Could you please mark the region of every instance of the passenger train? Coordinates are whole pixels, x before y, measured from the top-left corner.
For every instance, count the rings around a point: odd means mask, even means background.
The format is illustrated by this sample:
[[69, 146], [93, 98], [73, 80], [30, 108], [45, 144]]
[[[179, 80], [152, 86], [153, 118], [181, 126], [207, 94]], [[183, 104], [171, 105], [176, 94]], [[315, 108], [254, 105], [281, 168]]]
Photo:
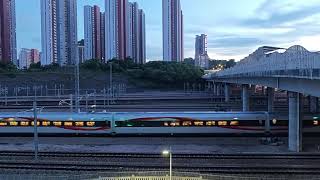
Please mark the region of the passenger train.
[[[131, 113], [40, 113], [37, 117], [37, 131], [42, 135], [60, 135], [64, 134], [77, 135], [128, 135], [126, 136], [137, 135], [145, 136], [154, 135], [188, 135], [192, 136], [196, 135], [219, 134], [265, 134], [270, 128], [270, 133], [274, 134], [281, 133], [286, 133], [288, 130], [288, 122], [287, 117], [278, 115], [269, 115], [264, 112], [247, 113], [241, 112], [200, 112], [162, 113]], [[0, 113], [0, 134], [4, 135], [13, 134], [32, 134], [34, 131], [34, 117], [33, 113]], [[317, 117], [305, 116], [303, 122], [304, 132], [314, 133], [319, 132], [320, 125]]]

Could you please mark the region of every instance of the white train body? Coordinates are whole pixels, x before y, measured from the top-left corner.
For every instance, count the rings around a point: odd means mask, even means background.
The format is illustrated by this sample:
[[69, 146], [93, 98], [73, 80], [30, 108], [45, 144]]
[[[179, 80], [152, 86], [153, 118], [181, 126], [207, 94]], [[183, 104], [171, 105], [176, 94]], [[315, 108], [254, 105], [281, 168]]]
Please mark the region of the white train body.
[[[268, 123], [267, 119], [269, 118], [270, 130], [271, 133], [286, 133], [288, 128], [288, 122], [287, 117], [274, 115], [270, 116], [263, 112], [250, 113], [238, 112], [199, 112], [155, 113], [133, 113], [128, 113], [39, 113], [37, 120], [37, 129], [40, 134], [46, 134], [57, 135], [61, 134], [106, 135], [193, 135], [216, 134], [262, 134], [268, 131]], [[34, 115], [31, 113], [0, 113], [0, 134], [32, 134], [34, 131]], [[318, 120], [311, 117], [305, 117], [304, 128], [304, 132], [319, 132]]]

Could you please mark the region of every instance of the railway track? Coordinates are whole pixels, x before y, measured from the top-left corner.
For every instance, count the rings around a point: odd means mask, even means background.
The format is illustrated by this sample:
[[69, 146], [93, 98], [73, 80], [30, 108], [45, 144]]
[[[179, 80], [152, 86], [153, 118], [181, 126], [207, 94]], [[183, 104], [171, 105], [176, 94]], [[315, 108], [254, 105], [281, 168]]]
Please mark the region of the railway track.
[[[94, 172], [112, 172], [121, 171], [125, 172], [134, 171], [168, 171], [168, 159], [159, 154], [134, 154], [112, 153], [87, 153], [41, 152], [39, 154], [38, 160], [33, 160], [34, 152], [11, 152], [0, 152], [0, 169], [3, 170], [36, 171], [47, 171]], [[225, 173], [232, 174], [299, 174], [320, 175], [320, 154], [279, 154], [275, 155], [271, 154], [173, 154], [173, 170], [177, 172], [191, 172], [207, 174]]]
[[[104, 172], [108, 171], [113, 172], [120, 171], [124, 172], [137, 171], [168, 171], [168, 165], [164, 164], [152, 165], [148, 165], [142, 164], [140, 165], [127, 163], [122, 165], [98, 164], [67, 163], [63, 162], [61, 163], [39, 162], [0, 162], [0, 170], [11, 170], [16, 169], [20, 171], [20, 172], [24, 170], [29, 172], [30, 171], [59, 171], [82, 172]], [[320, 166], [308, 165], [301, 166], [283, 165], [272, 166], [266, 165], [261, 166], [243, 165], [213, 165], [205, 167], [201, 166], [196, 166], [174, 165], [173, 170], [177, 172], [190, 172], [208, 174], [224, 173], [225, 174], [299, 174], [320, 175]]]
[[[282, 159], [305, 160], [307, 159], [320, 160], [320, 153], [303, 153], [275, 154], [253, 153], [255, 154], [249, 153], [240, 153], [238, 154], [173, 154], [173, 158], [179, 158], [184, 159], [182, 158], [195, 159]], [[39, 152], [38, 155], [40, 157], [75, 157], [82, 158], [80, 157], [99, 158], [152, 158], [150, 159], [159, 158], [163, 158], [162, 154], [156, 154], [134, 153], [83, 153], [61, 152]], [[34, 156], [34, 152], [28, 151], [21, 152], [17, 151], [13, 152], [9, 151], [0, 151], [0, 157], [7, 156], [30, 157]]]

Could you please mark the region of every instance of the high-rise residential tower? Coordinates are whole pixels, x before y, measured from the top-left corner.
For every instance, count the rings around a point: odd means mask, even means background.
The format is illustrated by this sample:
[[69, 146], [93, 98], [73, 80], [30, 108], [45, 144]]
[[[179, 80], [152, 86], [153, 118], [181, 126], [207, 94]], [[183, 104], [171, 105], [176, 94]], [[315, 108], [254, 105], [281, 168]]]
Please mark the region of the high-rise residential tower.
[[162, 0], [162, 10], [163, 16], [162, 14], [163, 26], [163, 60], [166, 61], [174, 61], [179, 62], [183, 61], [184, 57], [184, 51], [183, 30], [183, 13], [182, 13], [180, 0]]
[[106, 11], [105, 9], [106, 15], [105, 21], [106, 23], [105, 27], [106, 31], [106, 44], [105, 42], [106, 50], [106, 58], [109, 60], [115, 58], [119, 59], [123, 59], [127, 57], [127, 49], [126, 51], [127, 45], [126, 47], [127, 41], [127, 36], [126, 36], [128, 24], [129, 23], [127, 14], [128, 4], [128, 0], [107, 0], [105, 1], [106, 5]]
[[114, 58], [119, 59], [124, 59], [128, 57], [133, 59], [137, 63], [143, 63], [146, 61], [145, 54], [145, 16], [143, 10], [139, 9], [138, 3], [134, 2], [132, 3], [125, 0], [106, 0], [105, 33], [106, 60], [109, 60]]
[[105, 39], [104, 34], [105, 34], [104, 23], [104, 19], [105, 19], [104, 15], [105, 14], [100, 12], [100, 8], [97, 6], [85, 6], [84, 9], [84, 29], [85, 39], [84, 37], [85, 43], [85, 59], [87, 60], [92, 59], [96, 59], [103, 60], [105, 56], [104, 54], [105, 48], [104, 44]]
[[203, 34], [199, 35], [201, 36], [197, 35], [195, 41], [195, 59], [199, 58], [200, 55], [206, 55], [207, 53], [207, 35]]
[[41, 64], [46, 65], [54, 63], [58, 63], [60, 65], [70, 65], [78, 63], [77, 26], [77, 0], [41, 0], [41, 35], [42, 47]]
[[0, 0], [0, 61], [7, 63], [11, 62], [15, 64], [16, 65], [18, 65], [17, 58], [16, 37], [16, 27], [15, 6], [15, 0]]
[[144, 64], [146, 61], [146, 41], [145, 36], [146, 38], [145, 31], [145, 15], [142, 9], [139, 9], [139, 7], [138, 3], [134, 2], [133, 3], [129, 3], [129, 16], [128, 14], [129, 20], [128, 18], [129, 22], [128, 34], [127, 32], [128, 37], [127, 52], [128, 52], [127, 57], [129, 57], [133, 59], [136, 63], [140, 64]]
[[207, 69], [209, 65], [209, 59], [210, 59], [208, 55], [207, 48], [208, 48], [207, 35], [205, 34], [201, 34], [200, 36], [198, 35], [196, 36], [195, 41], [195, 65], [205, 69]]

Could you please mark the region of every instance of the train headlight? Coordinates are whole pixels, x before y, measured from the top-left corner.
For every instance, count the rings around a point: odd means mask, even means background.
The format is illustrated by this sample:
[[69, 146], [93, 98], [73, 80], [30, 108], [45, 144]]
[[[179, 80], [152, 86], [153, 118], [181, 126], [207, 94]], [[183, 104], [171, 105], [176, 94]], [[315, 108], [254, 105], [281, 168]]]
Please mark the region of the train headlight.
[[273, 119], [272, 122], [274, 124], [278, 123], [277, 122], [277, 119]]

